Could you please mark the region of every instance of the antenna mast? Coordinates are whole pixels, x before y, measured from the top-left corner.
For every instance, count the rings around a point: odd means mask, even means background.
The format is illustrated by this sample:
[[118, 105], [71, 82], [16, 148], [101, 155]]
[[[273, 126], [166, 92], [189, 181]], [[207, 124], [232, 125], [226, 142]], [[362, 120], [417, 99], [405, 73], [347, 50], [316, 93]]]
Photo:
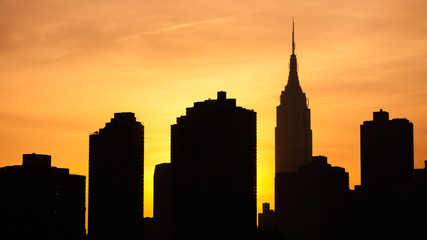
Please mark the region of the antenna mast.
[[295, 54], [295, 48], [294, 33], [294, 19], [293, 17], [292, 26], [292, 54]]

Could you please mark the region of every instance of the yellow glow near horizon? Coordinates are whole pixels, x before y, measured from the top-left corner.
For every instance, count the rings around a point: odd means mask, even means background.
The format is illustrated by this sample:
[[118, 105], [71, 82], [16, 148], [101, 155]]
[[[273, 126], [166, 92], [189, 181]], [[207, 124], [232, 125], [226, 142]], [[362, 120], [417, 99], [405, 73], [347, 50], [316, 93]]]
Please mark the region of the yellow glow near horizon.
[[413, 0], [403, 1], [392, 0], [345, 2], [337, 0], [318, 1], [312, 0], [302, 2], [270, 0], [262, 1], [188, 1], [171, 2], [142, 0], [106, 1], [61, 0], [19, 1], [5, 0], [0, 3], [0, 94], [0, 143], [2, 147], [0, 167], [21, 164], [22, 153], [36, 153], [52, 155], [52, 165], [67, 168], [74, 174], [88, 175], [88, 136], [108, 122], [115, 112], [133, 111], [145, 127], [144, 216], [152, 216], [152, 197], [154, 165], [170, 161], [170, 127], [194, 102], [216, 97], [216, 91], [225, 90], [229, 98], [236, 98], [239, 106], [257, 111], [258, 149], [258, 211], [262, 210], [262, 202], [269, 202], [274, 209], [274, 134], [276, 107], [279, 103], [279, 96], [287, 81], [289, 57], [291, 50], [291, 20], [295, 16], [296, 51], [301, 85], [310, 100], [313, 136], [313, 155], [326, 155], [331, 165], [344, 167], [350, 175], [350, 187], [360, 184], [359, 126], [366, 120], [372, 120], [372, 112], [381, 108], [389, 112], [391, 118], [407, 118], [414, 123], [415, 149], [415, 168], [422, 168], [427, 155], [427, 117], [424, 112], [427, 107], [427, 68], [427, 16], [421, 11], [427, 7], [426, 1]]

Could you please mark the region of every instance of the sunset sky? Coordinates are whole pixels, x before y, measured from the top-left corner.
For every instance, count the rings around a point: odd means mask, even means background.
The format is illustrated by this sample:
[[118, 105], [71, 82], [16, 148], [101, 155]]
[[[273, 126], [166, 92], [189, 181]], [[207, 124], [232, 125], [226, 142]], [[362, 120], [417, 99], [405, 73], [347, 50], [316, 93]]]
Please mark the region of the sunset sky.
[[170, 127], [194, 102], [216, 97], [216, 91], [226, 91], [229, 98], [237, 98], [237, 105], [257, 111], [258, 161], [258, 212], [263, 202], [270, 202], [274, 209], [274, 128], [279, 97], [287, 81], [289, 58], [291, 51], [292, 18], [295, 17], [295, 38], [301, 86], [309, 99], [313, 137], [313, 154], [327, 156], [331, 165], [344, 167], [350, 175], [350, 188], [360, 183], [360, 125], [367, 120], [372, 120], [372, 112], [381, 109], [389, 112], [391, 118], [407, 118], [414, 124], [415, 168], [423, 168], [427, 153], [427, 0], [360, 0], [356, 1], [330, 0], [289, 1], [285, 0], [220, 0], [212, 1], [198, 0], [153, 1], [143, 0], [39, 0], [35, 1], [0, 0], [0, 167], [22, 164], [22, 154], [29, 153], [48, 154], [52, 156], [52, 165], [69, 169], [72, 174], [88, 175], [89, 134], [105, 126], [116, 112], [134, 112], [145, 128], [144, 216], [152, 216], [153, 182], [154, 165], [170, 161]]

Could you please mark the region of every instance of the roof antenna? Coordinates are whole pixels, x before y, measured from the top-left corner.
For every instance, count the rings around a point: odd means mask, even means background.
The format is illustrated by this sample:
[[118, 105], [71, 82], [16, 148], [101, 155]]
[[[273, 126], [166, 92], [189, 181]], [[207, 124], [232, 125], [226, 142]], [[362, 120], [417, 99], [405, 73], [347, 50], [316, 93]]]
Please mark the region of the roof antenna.
[[295, 52], [295, 48], [294, 33], [294, 17], [292, 20], [292, 53], [294, 56]]

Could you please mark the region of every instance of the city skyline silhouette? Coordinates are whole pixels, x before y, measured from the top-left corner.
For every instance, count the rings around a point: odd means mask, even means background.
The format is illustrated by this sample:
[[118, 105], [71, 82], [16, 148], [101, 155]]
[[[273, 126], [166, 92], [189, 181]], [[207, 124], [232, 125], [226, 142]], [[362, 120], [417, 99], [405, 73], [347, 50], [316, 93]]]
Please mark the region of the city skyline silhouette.
[[[74, 174], [88, 176], [87, 161], [88, 157], [87, 134], [100, 126], [116, 112], [132, 111], [146, 127], [147, 135], [145, 182], [144, 216], [152, 216], [152, 178], [155, 164], [169, 161], [169, 126], [195, 101], [215, 97], [216, 91], [223, 90], [239, 101], [240, 105], [258, 112], [258, 158], [259, 170], [257, 211], [261, 212], [263, 202], [269, 202], [274, 210], [274, 128], [275, 108], [279, 103], [278, 93], [287, 79], [290, 35], [289, 20], [294, 9], [301, 8], [297, 13], [299, 71], [309, 98], [312, 111], [313, 155], [325, 155], [333, 166], [343, 166], [350, 175], [350, 188], [360, 184], [359, 125], [381, 108], [390, 112], [391, 118], [404, 117], [414, 123], [415, 169], [421, 169], [427, 153], [424, 109], [426, 102], [422, 95], [427, 90], [423, 83], [425, 46], [419, 46], [427, 39], [420, 33], [424, 24], [413, 24], [406, 30], [393, 24], [403, 19], [402, 24], [408, 26], [403, 14], [418, 9], [411, 5], [404, 11], [396, 11], [399, 5], [394, 2], [385, 12], [370, 7], [367, 15], [362, 15], [363, 3], [345, 17], [334, 15], [345, 11], [328, 5], [335, 14], [316, 15], [320, 20], [315, 23], [319, 30], [313, 29], [313, 18], [302, 13], [306, 9], [295, 3], [289, 10], [283, 4], [279, 9], [285, 12], [260, 6], [246, 6], [237, 4], [235, 9], [227, 10], [216, 6], [210, 15], [181, 17], [177, 22], [168, 21], [148, 29], [128, 29], [123, 33], [115, 31], [114, 21], [96, 22], [109, 14], [107, 5], [93, 17], [89, 26], [81, 25], [89, 12], [94, 11], [94, 6], [58, 6], [64, 16], [48, 15], [43, 19], [46, 5], [29, 5], [29, 17], [4, 15], [7, 19], [18, 20], [23, 25], [13, 25], [16, 30], [8, 29], [1, 46], [6, 49], [0, 72], [2, 87], [2, 111], [0, 117], [3, 126], [0, 136], [4, 151], [0, 163], [0, 167], [19, 164], [22, 154], [34, 152], [53, 156], [53, 165], [69, 169]], [[354, 28], [348, 29], [331, 23], [330, 17], [352, 22]], [[80, 44], [104, 38], [109, 40], [91, 53], [92, 45]], [[239, 36], [232, 29], [246, 29], [238, 42], [224, 40], [224, 36]], [[156, 42], [166, 49], [161, 51], [156, 47], [150, 51], [135, 46], [156, 46]], [[16, 5], [8, 5], [10, 12], [22, 12], [26, 9]], [[117, 20], [121, 25], [136, 19], [131, 13], [127, 18]], [[31, 24], [29, 19], [36, 19], [34, 31], [29, 31]], [[383, 24], [391, 27], [373, 35]], [[134, 12], [121, 6], [117, 11], [123, 13]], [[278, 19], [277, 23], [265, 32], [254, 29], [265, 29]], [[200, 4], [193, 8], [204, 10], [207, 6]], [[74, 35], [76, 43], [64, 41]], [[46, 39], [60, 39], [55, 45]], [[357, 21], [349, 16], [358, 16], [363, 20]], [[53, 17], [52, 26], [47, 19], [48, 16]], [[376, 21], [373, 16], [377, 16], [383, 21]], [[76, 13], [77, 21], [71, 18]], [[100, 31], [91, 31], [91, 26]], [[35, 40], [33, 45], [27, 39]]]

